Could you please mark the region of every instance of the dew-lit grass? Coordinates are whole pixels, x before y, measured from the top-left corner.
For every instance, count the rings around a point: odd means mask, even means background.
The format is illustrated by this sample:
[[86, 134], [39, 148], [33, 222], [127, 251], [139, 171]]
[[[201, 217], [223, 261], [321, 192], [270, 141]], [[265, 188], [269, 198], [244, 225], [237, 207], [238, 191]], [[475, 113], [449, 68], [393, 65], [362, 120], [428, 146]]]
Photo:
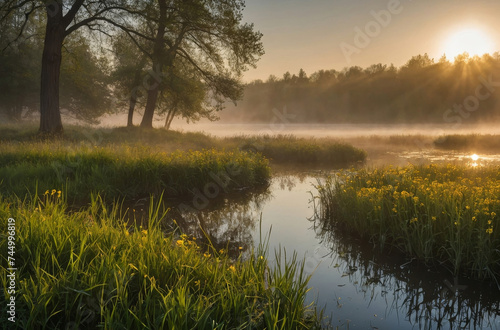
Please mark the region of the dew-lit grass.
[[392, 246], [398, 248], [408, 255], [427, 263], [433, 263], [445, 266], [454, 274], [466, 274], [479, 278], [500, 279], [500, 229], [498, 228], [500, 211], [500, 168], [496, 166], [480, 167], [473, 168], [464, 166], [446, 165], [429, 165], [427, 166], [411, 166], [400, 168], [366, 169], [341, 172], [318, 185], [321, 215], [331, 221], [367, 238], [382, 247]]
[[494, 152], [498, 153], [500, 150], [500, 135], [482, 134], [465, 134], [463, 135], [456, 134], [452, 135], [445, 135], [441, 136], [434, 141], [434, 146], [439, 149], [448, 150], [466, 151], [479, 152]]
[[[214, 149], [220, 151], [250, 151], [260, 153], [274, 164], [284, 165], [317, 164], [329, 165], [337, 167], [352, 163], [363, 162], [367, 156], [366, 152], [349, 144], [333, 138], [316, 139], [312, 138], [299, 138], [292, 135], [254, 135], [220, 138], [203, 133], [168, 131], [161, 129], [142, 129], [138, 127], [103, 128], [85, 128], [73, 126], [67, 126], [63, 136], [56, 141], [68, 148], [78, 148], [82, 145], [105, 147], [127, 146], [140, 148], [147, 146], [158, 152], [166, 152]], [[0, 128], [0, 142], [19, 144], [20, 143], [41, 143], [36, 133], [36, 128], [30, 126], [18, 128], [4, 126]]]
[[[45, 328], [49, 329], [78, 327], [82, 328], [133, 329], [307, 329], [319, 327], [315, 305], [304, 306], [309, 276], [304, 275], [304, 264], [294, 256], [284, 261], [276, 255], [277, 265], [272, 267], [268, 264], [267, 245], [264, 240], [248, 259], [232, 259], [223, 251], [217, 251], [213, 248], [202, 249], [193, 238], [180, 233], [164, 234], [159, 225], [161, 200], [150, 206], [148, 228], [127, 225], [120, 216], [118, 205], [107, 207], [95, 197], [90, 206], [77, 212], [68, 213], [64, 193], [50, 189], [42, 197], [24, 201], [10, 197], [0, 197], [0, 226], [7, 229], [7, 218], [13, 218], [16, 222], [15, 260], [16, 264], [16, 326], [26, 329]], [[6, 254], [1, 254], [0, 284], [7, 300]], [[1, 235], [0, 249], [7, 252], [7, 238]], [[0, 321], [6, 325], [7, 313], [1, 313]]]
[[221, 192], [239, 188], [247, 188], [266, 184], [270, 177], [268, 161], [258, 154], [239, 151], [220, 151], [216, 150], [161, 152], [149, 146], [137, 146], [117, 145], [101, 147], [81, 145], [77, 146], [69, 146], [65, 143], [55, 142], [33, 142], [29, 143], [7, 143], [0, 146], [0, 191], [6, 194], [15, 194], [23, 197], [27, 192], [34, 193], [38, 188], [38, 193], [54, 187], [67, 190], [69, 200], [88, 200], [91, 193], [98, 193], [110, 200], [117, 198], [139, 198], [164, 192], [166, 197], [183, 197], [198, 189], [202, 191], [207, 184], [220, 183], [218, 188]]
[[239, 149], [248, 150], [261, 153], [273, 163], [298, 165], [303, 164], [318, 164], [331, 165], [336, 167], [349, 164], [365, 161], [367, 156], [365, 151], [334, 139], [329, 139], [299, 138], [292, 135], [277, 135], [273, 136], [267, 135], [261, 136], [238, 136], [229, 138], [225, 138], [225, 142], [239, 147]]

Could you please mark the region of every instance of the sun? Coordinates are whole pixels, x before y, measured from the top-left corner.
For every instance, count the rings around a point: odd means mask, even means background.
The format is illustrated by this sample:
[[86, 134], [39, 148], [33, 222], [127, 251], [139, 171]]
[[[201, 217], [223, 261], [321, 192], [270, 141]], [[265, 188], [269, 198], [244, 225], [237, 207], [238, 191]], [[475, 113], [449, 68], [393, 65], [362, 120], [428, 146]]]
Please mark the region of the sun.
[[492, 54], [494, 51], [494, 44], [487, 32], [475, 27], [469, 27], [456, 30], [446, 39], [443, 45], [443, 51], [448, 59], [453, 59], [457, 56], [466, 52], [471, 56], [479, 55], [480, 56], [486, 53]]

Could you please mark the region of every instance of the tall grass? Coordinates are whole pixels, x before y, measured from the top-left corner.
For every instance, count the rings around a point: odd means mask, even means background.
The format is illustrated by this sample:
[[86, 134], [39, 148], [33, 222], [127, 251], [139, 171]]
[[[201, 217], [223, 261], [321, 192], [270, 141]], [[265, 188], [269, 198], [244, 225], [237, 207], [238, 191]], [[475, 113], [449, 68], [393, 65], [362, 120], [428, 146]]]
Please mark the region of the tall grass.
[[277, 135], [273, 136], [267, 135], [261, 136], [238, 136], [230, 138], [226, 138], [227, 143], [236, 145], [243, 150], [249, 150], [262, 153], [265, 157], [270, 159], [272, 163], [285, 164], [320, 164], [331, 165], [335, 167], [353, 163], [365, 161], [367, 156], [366, 152], [351, 145], [330, 139], [299, 138], [292, 135]]
[[[273, 164], [322, 164], [337, 167], [352, 163], [363, 162], [367, 156], [365, 151], [334, 139], [325, 138], [321, 139], [307, 138], [300, 138], [290, 135], [274, 135], [238, 136], [226, 138], [218, 138], [207, 134], [172, 131], [166, 131], [162, 129], [142, 129], [138, 127], [104, 128], [99, 128], [67, 126], [64, 135], [57, 140], [62, 145], [78, 148], [83, 144], [113, 147], [117, 145], [127, 145], [141, 148], [145, 145], [159, 151], [166, 152], [210, 149], [236, 151], [240, 150], [258, 152], [270, 159]], [[41, 142], [34, 127], [0, 126], [0, 141], [11, 143], [32, 143]]]
[[408, 255], [428, 263], [438, 263], [447, 267], [454, 274], [465, 274], [479, 278], [500, 279], [500, 230], [498, 226], [500, 222], [500, 169], [496, 167], [472, 168], [450, 165], [443, 166], [429, 165], [369, 170], [344, 171], [318, 184], [321, 214], [325, 218], [367, 238], [382, 247], [389, 245], [400, 249]]
[[54, 187], [68, 191], [70, 200], [85, 200], [93, 193], [98, 193], [109, 200], [119, 197], [130, 198], [144, 197], [165, 192], [166, 197], [181, 197], [189, 195], [197, 189], [202, 192], [208, 184], [217, 184], [220, 191], [228, 191], [237, 188], [265, 185], [271, 176], [267, 160], [257, 154], [235, 151], [230, 152], [211, 150], [166, 153], [157, 151], [151, 147], [141, 146], [130, 147], [126, 145], [102, 147], [93, 147], [82, 145], [75, 147], [69, 147], [63, 143], [40, 143], [3, 144], [0, 148], [0, 192], [7, 194], [16, 194], [23, 197], [27, 192], [34, 192], [38, 186], [38, 192], [43, 192]]
[[434, 146], [439, 149], [450, 150], [464, 151], [479, 152], [498, 152], [500, 149], [500, 135], [480, 134], [465, 134], [463, 135], [455, 134], [453, 135], [447, 135], [441, 136], [434, 141]]
[[[94, 198], [90, 207], [68, 214], [63, 196], [50, 192], [41, 197], [22, 202], [18, 199], [0, 197], [0, 225], [6, 229], [9, 216], [17, 220], [16, 252], [17, 278], [16, 299], [17, 327], [28, 329], [41, 328], [52, 329], [59, 328], [156, 329], [302, 329], [318, 327], [318, 321], [314, 306], [303, 306], [309, 277], [304, 275], [302, 262], [298, 262], [295, 255], [281, 264], [279, 257], [277, 267], [269, 268], [267, 260], [267, 244], [261, 244], [248, 260], [230, 259], [223, 251], [204, 250], [191, 238], [185, 235], [165, 235], [159, 228], [158, 221], [162, 216], [158, 204], [151, 204], [148, 228], [136, 227], [129, 228], [122, 220], [117, 206], [108, 208], [98, 198]], [[2, 254], [0, 278], [3, 295], [7, 300], [6, 255]], [[2, 234], [0, 244], [1, 251], [7, 251], [7, 239]], [[1, 313], [0, 321], [6, 325], [6, 313]]]

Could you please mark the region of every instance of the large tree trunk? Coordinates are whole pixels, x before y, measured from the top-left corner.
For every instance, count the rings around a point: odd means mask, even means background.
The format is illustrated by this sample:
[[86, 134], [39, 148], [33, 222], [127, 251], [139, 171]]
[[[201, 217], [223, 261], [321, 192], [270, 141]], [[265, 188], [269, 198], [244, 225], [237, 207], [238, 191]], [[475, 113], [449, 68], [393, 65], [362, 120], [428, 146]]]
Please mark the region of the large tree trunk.
[[143, 127], [148, 128], [152, 128], [153, 126], [153, 119], [159, 92], [159, 83], [158, 86], [156, 86], [148, 90], [147, 96], [147, 100], [145, 109], [142, 121], [140, 126]]
[[65, 34], [65, 27], [62, 23], [62, 15], [47, 15], [47, 21], [42, 59], [41, 78], [40, 109], [40, 133], [53, 135], [62, 134], [63, 130], [59, 105], [59, 86], [60, 70], [62, 55], [62, 47]]
[[153, 128], [153, 119], [159, 93], [162, 73], [163, 69], [164, 37], [166, 30], [167, 7], [166, 0], [158, 0], [160, 14], [158, 28], [153, 51], [152, 62], [153, 73], [148, 77], [155, 80], [149, 84], [148, 88], [147, 99], [144, 115], [141, 123], [141, 127], [149, 128]]

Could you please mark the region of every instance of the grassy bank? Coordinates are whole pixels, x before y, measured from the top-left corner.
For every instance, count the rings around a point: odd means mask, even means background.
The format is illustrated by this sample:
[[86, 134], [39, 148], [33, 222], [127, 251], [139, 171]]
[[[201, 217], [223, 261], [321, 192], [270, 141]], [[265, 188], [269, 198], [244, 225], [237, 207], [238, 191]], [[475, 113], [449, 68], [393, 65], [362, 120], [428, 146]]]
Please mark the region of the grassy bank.
[[331, 139], [298, 138], [292, 135], [279, 135], [273, 136], [266, 135], [262, 136], [239, 136], [227, 138], [223, 141], [239, 149], [252, 151], [261, 153], [273, 163], [282, 164], [319, 164], [336, 166], [340, 166], [365, 161], [367, 156], [366, 152], [351, 145]]
[[[9, 218], [15, 219], [14, 228], [8, 229], [14, 232], [16, 278], [15, 283], [16, 313], [16, 327], [25, 329], [42, 328], [90, 328], [103, 327], [109, 329], [236, 329], [292, 329], [313, 328], [318, 326], [314, 306], [304, 306], [308, 278], [303, 271], [303, 264], [294, 257], [272, 268], [268, 266], [266, 248], [262, 244], [248, 260], [232, 260], [223, 251], [203, 250], [188, 235], [165, 236], [158, 226], [159, 208], [151, 206], [149, 228], [128, 228], [119, 217], [117, 207], [109, 209], [94, 200], [89, 207], [78, 212], [67, 213], [63, 195], [48, 193], [41, 198], [23, 202], [18, 199], [0, 197], [0, 225], [7, 231]], [[6, 275], [7, 255], [2, 253], [0, 281], [5, 302], [9, 298], [6, 293], [10, 283]], [[1, 235], [0, 249], [8, 252], [6, 235]], [[8, 315], [4, 310], [0, 317], [1, 323], [13, 325], [7, 319]]]
[[75, 146], [60, 142], [33, 142], [16, 144], [10, 143], [0, 145], [0, 193], [22, 196], [37, 189], [39, 194], [54, 188], [67, 191], [69, 200], [88, 200], [91, 193], [99, 193], [107, 200], [119, 198], [134, 198], [147, 197], [151, 194], [159, 194], [163, 192], [166, 197], [185, 197], [197, 190], [211, 195], [230, 191], [237, 188], [251, 187], [266, 184], [270, 177], [270, 170], [267, 161], [261, 155], [237, 151], [227, 152], [212, 150], [189, 152], [178, 151], [170, 153], [160, 152], [151, 147], [121, 145], [100, 147], [81, 145]]
[[466, 151], [475, 152], [500, 152], [500, 135], [480, 134], [468, 134], [462, 135], [457, 134], [453, 135], [447, 135], [441, 136], [434, 141], [434, 146], [439, 149], [448, 150]]
[[[166, 131], [162, 129], [142, 129], [138, 127], [104, 128], [94, 128], [71, 126], [66, 126], [64, 136], [58, 141], [67, 146], [78, 147], [84, 145], [103, 147], [119, 145], [140, 146], [148, 146], [156, 150], [168, 153], [181, 150], [186, 151], [193, 150], [198, 151], [209, 149], [235, 151], [239, 150], [256, 152], [260, 153], [270, 160], [272, 164], [322, 164], [336, 167], [352, 163], [363, 162], [366, 158], [366, 152], [350, 145], [333, 139], [298, 138], [293, 136], [278, 135], [274, 136], [238, 136], [226, 138], [219, 138], [201, 133], [184, 133], [176, 131]], [[33, 126], [0, 126], [0, 142], [13, 143], [18, 143], [22, 142], [31, 143], [38, 141], [37, 128]]]
[[344, 171], [320, 184], [318, 188], [322, 216], [339, 225], [372, 241], [382, 247], [388, 245], [398, 248], [409, 256], [425, 262], [443, 265], [455, 274], [465, 274], [479, 278], [500, 279], [500, 232], [498, 228], [500, 211], [500, 172], [498, 167], [472, 168], [448, 165], [444, 166], [429, 165], [419, 167], [389, 168], [373, 170]]

